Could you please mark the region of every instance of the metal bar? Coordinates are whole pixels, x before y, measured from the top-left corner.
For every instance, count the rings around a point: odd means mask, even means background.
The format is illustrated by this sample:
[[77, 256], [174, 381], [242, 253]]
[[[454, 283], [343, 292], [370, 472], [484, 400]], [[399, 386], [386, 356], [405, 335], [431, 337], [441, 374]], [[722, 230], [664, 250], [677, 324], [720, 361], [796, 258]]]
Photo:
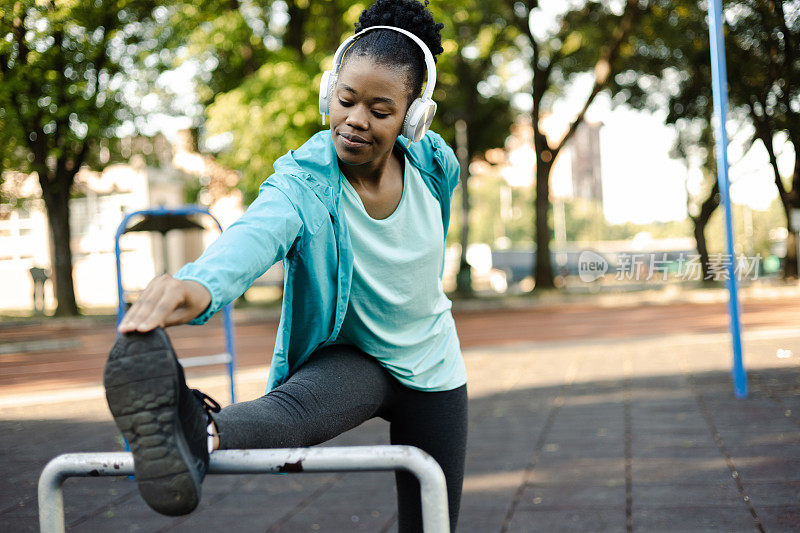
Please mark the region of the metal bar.
[[721, 0], [712, 0], [708, 2], [710, 51], [712, 72], [712, 85], [716, 135], [717, 170], [721, 203], [724, 207], [725, 226], [727, 245], [727, 255], [732, 259], [727, 266], [727, 285], [729, 293], [729, 312], [733, 351], [733, 361], [732, 370], [734, 385], [734, 393], [737, 398], [747, 398], [747, 376], [743, 365], [740, 320], [740, 306], [738, 296], [736, 276], [732, 214], [729, 192], [726, 121], [728, 101], [727, 80], [723, 26], [724, 20], [722, 10]]
[[117, 318], [116, 325], [118, 326], [122, 319], [126, 311], [124, 297], [124, 293], [122, 284], [121, 269], [121, 247], [120, 240], [130, 218], [137, 213], [131, 213], [125, 215], [122, 220], [115, 233], [115, 259], [117, 286], [118, 303], [117, 310]]
[[[382, 446], [326, 447], [258, 450], [218, 450], [211, 455], [208, 474], [241, 474], [405, 470], [415, 475], [420, 482], [423, 528], [425, 533], [449, 533], [449, 518], [445, 477], [439, 465], [429, 454], [413, 446], [390, 445]], [[101, 452], [66, 454], [57, 456], [46, 465], [39, 479], [38, 494], [40, 529], [41, 533], [63, 533], [65, 528], [62, 484], [69, 477], [121, 476], [134, 474], [133, 455], [127, 452]]]
[[230, 388], [230, 398], [231, 404], [236, 403], [235, 388], [235, 380], [234, 375], [236, 363], [234, 340], [233, 309], [233, 304], [229, 302], [223, 309], [223, 321], [225, 332], [225, 337], [226, 349], [229, 356], [228, 365], [228, 373]]

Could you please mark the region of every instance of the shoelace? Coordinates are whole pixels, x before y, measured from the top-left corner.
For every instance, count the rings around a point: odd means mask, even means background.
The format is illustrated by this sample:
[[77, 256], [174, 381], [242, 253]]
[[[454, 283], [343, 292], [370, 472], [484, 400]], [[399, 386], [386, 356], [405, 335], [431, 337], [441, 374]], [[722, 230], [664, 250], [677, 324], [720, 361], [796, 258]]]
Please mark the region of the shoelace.
[[203, 408], [206, 412], [207, 416], [207, 422], [211, 423], [212, 421], [211, 412], [217, 413], [221, 411], [221, 406], [212, 398], [206, 394], [197, 389], [192, 389], [192, 392], [195, 396], [202, 404]]

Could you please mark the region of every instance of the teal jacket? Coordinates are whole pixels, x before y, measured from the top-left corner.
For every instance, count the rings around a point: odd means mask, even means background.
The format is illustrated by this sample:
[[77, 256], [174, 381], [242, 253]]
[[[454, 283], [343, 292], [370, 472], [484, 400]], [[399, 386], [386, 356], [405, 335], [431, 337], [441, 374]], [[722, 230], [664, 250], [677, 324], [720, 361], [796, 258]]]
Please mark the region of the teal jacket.
[[[175, 278], [198, 281], [210, 291], [211, 302], [207, 309], [190, 323], [202, 324], [223, 307], [238, 297], [275, 262], [283, 259], [285, 271], [282, 311], [267, 386], [268, 391], [285, 382], [308, 358], [313, 351], [336, 341], [347, 309], [353, 269], [353, 254], [345, 218], [340, 206], [341, 188], [337, 158], [330, 131], [324, 130], [314, 135], [297, 150], [292, 150], [274, 162], [274, 173], [261, 185], [258, 196], [241, 218], [232, 224], [195, 262], [187, 264], [176, 273]], [[438, 134], [430, 131], [420, 141], [407, 146], [407, 139], [400, 136], [396, 143], [420, 173], [428, 188], [440, 204], [445, 238], [449, 227], [451, 197], [459, 178], [459, 165], [453, 151]]]

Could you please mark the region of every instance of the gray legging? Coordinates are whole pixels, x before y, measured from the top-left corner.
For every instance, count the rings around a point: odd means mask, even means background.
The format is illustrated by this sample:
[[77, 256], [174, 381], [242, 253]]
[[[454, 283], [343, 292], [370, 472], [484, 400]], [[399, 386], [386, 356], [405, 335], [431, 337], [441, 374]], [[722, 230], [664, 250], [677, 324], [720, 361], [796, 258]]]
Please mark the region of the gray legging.
[[[447, 485], [451, 531], [455, 531], [461, 497], [467, 436], [467, 396], [466, 385], [447, 391], [429, 392], [410, 389], [399, 382], [372, 357], [352, 346], [336, 345], [318, 350], [283, 384], [256, 400], [229, 405], [213, 417], [219, 431], [221, 448], [236, 449], [304, 447], [324, 442], [376, 416], [390, 421], [390, 443], [416, 446], [428, 453], [438, 462], [444, 473]], [[405, 471], [396, 471], [400, 532], [420, 532], [422, 528], [419, 484], [415, 476]]]

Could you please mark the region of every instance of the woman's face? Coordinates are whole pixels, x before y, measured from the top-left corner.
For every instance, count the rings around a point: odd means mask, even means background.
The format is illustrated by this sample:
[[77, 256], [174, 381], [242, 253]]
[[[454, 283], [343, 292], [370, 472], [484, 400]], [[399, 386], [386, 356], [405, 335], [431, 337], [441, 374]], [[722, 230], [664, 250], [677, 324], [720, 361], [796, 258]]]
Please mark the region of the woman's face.
[[378, 170], [389, 156], [401, 130], [408, 104], [407, 73], [403, 70], [394, 69], [378, 64], [367, 57], [350, 57], [341, 70], [329, 105], [331, 131], [338, 158], [349, 165], [375, 165]]

